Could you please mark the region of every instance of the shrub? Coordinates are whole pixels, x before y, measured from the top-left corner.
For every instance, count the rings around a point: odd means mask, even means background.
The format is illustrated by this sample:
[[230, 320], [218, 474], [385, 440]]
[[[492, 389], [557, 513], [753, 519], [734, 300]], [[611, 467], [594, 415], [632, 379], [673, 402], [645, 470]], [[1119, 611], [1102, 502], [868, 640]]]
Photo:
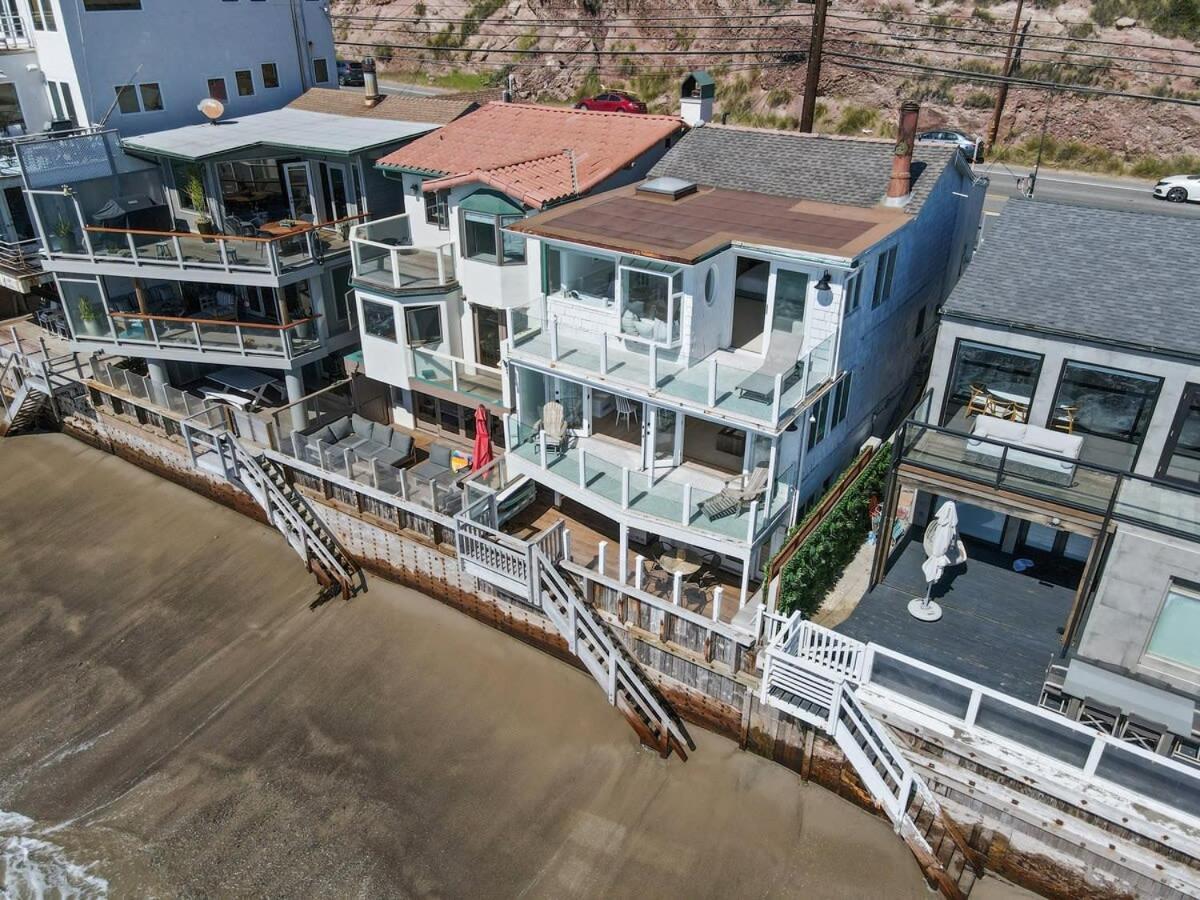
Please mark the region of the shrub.
[[969, 93], [963, 100], [962, 104], [965, 108], [974, 109], [982, 109], [991, 108], [994, 104], [994, 100], [993, 96], [990, 92], [982, 90], [977, 90]]
[[425, 16], [427, 9], [426, 4], [422, 2], [417, 2], [414, 7], [414, 13], [417, 18], [422, 18]]
[[872, 128], [878, 120], [878, 112], [870, 108], [851, 105], [844, 109], [835, 128], [836, 133], [844, 135], [858, 134], [864, 130]]
[[766, 98], [768, 105], [774, 108], [785, 106], [791, 102], [793, 98], [792, 94], [789, 90], [781, 88], [777, 88], [769, 91]]
[[[891, 444], [880, 449], [857, 480], [849, 488], [786, 564], [781, 575], [779, 601], [779, 609], [786, 614], [799, 610], [805, 618], [811, 618], [818, 610], [826, 594], [837, 582], [846, 566], [859, 550], [870, 528], [870, 500], [882, 494], [891, 460]], [[801, 528], [820, 507], [818, 503], [815, 512], [800, 523]]]
[[389, 60], [394, 56], [394, 51], [391, 45], [387, 44], [378, 44], [373, 47], [374, 58], [382, 60]]

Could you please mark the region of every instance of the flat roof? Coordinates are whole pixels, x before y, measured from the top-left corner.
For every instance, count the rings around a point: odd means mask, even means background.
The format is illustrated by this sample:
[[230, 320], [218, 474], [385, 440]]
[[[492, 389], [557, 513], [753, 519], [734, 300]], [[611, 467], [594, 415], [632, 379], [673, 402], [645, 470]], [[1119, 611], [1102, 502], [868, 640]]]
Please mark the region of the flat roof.
[[907, 223], [911, 217], [899, 209], [881, 207], [868, 209], [706, 186], [678, 199], [638, 191], [635, 184], [544, 212], [511, 227], [515, 231], [690, 265], [735, 242], [852, 259]]
[[433, 131], [439, 126], [435, 123], [345, 116], [292, 108], [284, 108], [245, 116], [219, 120], [216, 125], [209, 123], [187, 126], [125, 139], [122, 146], [131, 151], [191, 160], [198, 160], [263, 146], [303, 152], [315, 152], [348, 155], [395, 143]]

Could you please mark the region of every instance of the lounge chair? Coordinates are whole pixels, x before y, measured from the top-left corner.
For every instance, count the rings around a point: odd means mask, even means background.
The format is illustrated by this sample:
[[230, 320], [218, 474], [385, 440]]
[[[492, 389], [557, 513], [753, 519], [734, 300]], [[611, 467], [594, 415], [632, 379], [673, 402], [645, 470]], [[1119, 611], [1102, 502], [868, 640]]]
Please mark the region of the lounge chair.
[[543, 406], [540, 428], [545, 437], [546, 446], [560, 451], [565, 450], [569, 439], [569, 430], [566, 423], [564, 411], [562, 405], [556, 401], [551, 401]]
[[803, 332], [799, 333], [780, 331], [771, 331], [768, 351], [760, 367], [741, 381], [737, 386], [737, 391], [741, 397], [764, 403], [772, 403], [776, 376], [782, 374], [786, 376], [800, 364], [800, 354], [804, 338]]
[[725, 485], [719, 493], [701, 503], [700, 507], [708, 519], [712, 521], [738, 513], [746, 506], [762, 496], [766, 489], [769, 477], [769, 469], [765, 466], [758, 466], [750, 473], [732, 480]]

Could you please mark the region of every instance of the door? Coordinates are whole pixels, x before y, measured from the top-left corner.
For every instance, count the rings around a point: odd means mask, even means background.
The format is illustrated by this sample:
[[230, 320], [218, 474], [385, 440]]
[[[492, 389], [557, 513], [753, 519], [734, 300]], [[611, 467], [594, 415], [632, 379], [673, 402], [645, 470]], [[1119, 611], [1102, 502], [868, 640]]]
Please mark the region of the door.
[[307, 163], [299, 162], [283, 164], [283, 169], [290, 214], [293, 219], [299, 219], [305, 216], [315, 217], [312, 196], [312, 189]]
[[682, 421], [674, 411], [647, 404], [644, 409], [647, 439], [643, 448], [644, 465], [648, 468], [676, 466], [679, 461], [677, 451], [678, 444], [677, 433]]
[[499, 310], [487, 307], [473, 306], [476, 344], [476, 360], [483, 365], [498, 368], [501, 356], [500, 351], [501, 342], [504, 338], [504, 319]]
[[350, 191], [348, 175], [345, 166], [321, 162], [319, 166], [324, 202], [324, 221], [335, 221], [347, 218], [355, 213], [353, 198]]
[[1186, 384], [1178, 410], [1165, 444], [1163, 454], [1156, 473], [1157, 477], [1192, 486], [1200, 486], [1200, 384]]

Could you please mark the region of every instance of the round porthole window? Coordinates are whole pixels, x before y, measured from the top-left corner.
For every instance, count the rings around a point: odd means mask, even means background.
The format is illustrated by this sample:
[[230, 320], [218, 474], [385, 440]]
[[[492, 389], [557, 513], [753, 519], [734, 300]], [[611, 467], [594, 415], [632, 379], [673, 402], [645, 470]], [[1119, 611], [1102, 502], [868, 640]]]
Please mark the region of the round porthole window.
[[717, 277], [718, 275], [716, 265], [709, 268], [706, 274], [704, 286], [704, 297], [706, 305], [710, 306], [714, 303], [717, 287]]

